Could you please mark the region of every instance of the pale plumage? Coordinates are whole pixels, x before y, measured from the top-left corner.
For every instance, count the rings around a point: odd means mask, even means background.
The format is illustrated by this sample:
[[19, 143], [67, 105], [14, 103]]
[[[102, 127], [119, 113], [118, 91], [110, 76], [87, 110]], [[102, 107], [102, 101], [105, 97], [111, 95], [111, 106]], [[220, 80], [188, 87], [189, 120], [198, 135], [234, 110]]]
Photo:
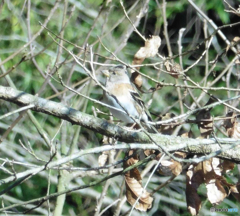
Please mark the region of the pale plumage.
[[117, 118], [127, 123], [132, 123], [136, 122], [132, 118], [145, 122], [146, 124], [150, 121], [152, 121], [151, 118], [146, 109], [143, 102], [140, 97], [135, 87], [131, 83], [125, 66], [119, 65], [107, 70], [103, 71], [104, 74], [108, 76], [105, 86], [107, 92], [104, 91], [103, 98], [103, 102], [109, 105], [119, 109], [123, 111], [123, 112], [116, 110], [112, 108], [109, 108], [112, 114]]

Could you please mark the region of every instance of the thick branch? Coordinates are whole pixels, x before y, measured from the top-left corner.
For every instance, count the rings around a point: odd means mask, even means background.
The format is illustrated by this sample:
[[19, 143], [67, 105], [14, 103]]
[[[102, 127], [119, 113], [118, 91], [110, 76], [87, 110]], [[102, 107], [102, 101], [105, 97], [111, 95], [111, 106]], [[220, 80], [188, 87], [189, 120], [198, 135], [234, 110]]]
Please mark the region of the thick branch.
[[[72, 123], [73, 124], [79, 125], [94, 131], [110, 137], [114, 137], [120, 141], [128, 143], [153, 143], [145, 133], [141, 132], [128, 131], [119, 126], [109, 123], [105, 120], [83, 113], [72, 108], [56, 102], [48, 100], [20, 91], [13, 89], [14, 88], [0, 86], [0, 99], [12, 102], [20, 106], [26, 106], [33, 105], [32, 110], [39, 112], [45, 113], [63, 119]], [[177, 146], [177, 149], [180, 149], [189, 146], [217, 144], [216, 140], [212, 139], [195, 139], [178, 137], [170, 136], [159, 134], [151, 134], [151, 138], [159, 145], [169, 148], [169, 146]], [[236, 140], [232, 139], [224, 138], [226, 139], [217, 139], [222, 144], [236, 144]]]

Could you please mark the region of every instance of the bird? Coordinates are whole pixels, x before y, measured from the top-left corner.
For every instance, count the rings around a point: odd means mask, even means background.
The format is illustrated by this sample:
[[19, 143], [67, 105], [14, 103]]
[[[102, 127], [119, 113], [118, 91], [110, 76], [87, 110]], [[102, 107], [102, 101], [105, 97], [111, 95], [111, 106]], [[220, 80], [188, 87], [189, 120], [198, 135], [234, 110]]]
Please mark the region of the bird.
[[138, 121], [144, 122], [144, 124], [150, 129], [149, 132], [152, 132], [152, 126], [148, 123], [152, 121], [152, 119], [134, 85], [131, 83], [126, 66], [124, 65], [118, 65], [106, 70], [102, 70], [102, 73], [107, 77], [103, 94], [103, 100], [101, 101], [114, 108], [108, 107], [113, 116], [124, 122], [128, 124], [137, 122]]

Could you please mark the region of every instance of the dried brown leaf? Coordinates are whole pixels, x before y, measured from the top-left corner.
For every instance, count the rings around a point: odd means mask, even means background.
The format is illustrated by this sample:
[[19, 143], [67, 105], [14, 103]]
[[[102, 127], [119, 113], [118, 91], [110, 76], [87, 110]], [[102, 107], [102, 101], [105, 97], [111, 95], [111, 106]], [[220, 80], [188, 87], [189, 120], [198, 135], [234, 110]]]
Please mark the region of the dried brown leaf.
[[171, 63], [171, 62], [167, 60], [168, 61], [165, 61], [164, 65], [168, 73], [175, 78], [178, 78], [182, 69], [181, 70], [181, 66], [179, 64], [175, 62]]
[[155, 153], [155, 150], [151, 150], [147, 149], [148, 150], [144, 150], [144, 152], [145, 156], [149, 156]]
[[135, 203], [139, 196], [141, 196], [141, 197], [138, 202], [135, 206], [136, 209], [142, 211], [146, 211], [152, 207], [153, 198], [150, 195], [145, 189], [143, 192], [143, 188], [141, 183], [134, 178], [126, 177], [125, 176], [126, 188], [126, 194], [127, 200], [132, 206]]
[[181, 175], [182, 169], [182, 164], [179, 162], [172, 160], [173, 164], [171, 166], [170, 164], [170, 169], [173, 175], [178, 176], [180, 173]]
[[221, 203], [227, 195], [227, 194], [220, 180], [214, 178], [210, 180], [209, 181], [206, 185], [207, 191], [207, 195], [209, 200], [213, 205], [217, 205]]
[[170, 168], [173, 168], [175, 166], [173, 161], [171, 160], [162, 160], [159, 166], [158, 170], [160, 174], [167, 176], [171, 176], [172, 174], [172, 169]]
[[233, 170], [236, 164], [232, 162], [227, 160], [223, 160], [221, 164], [222, 168], [222, 173], [224, 173], [224, 174], [229, 172], [229, 171]]
[[204, 176], [201, 163], [200, 163], [196, 165], [190, 165], [186, 174], [186, 197], [188, 210], [191, 214], [192, 215], [197, 215], [201, 207], [201, 200], [197, 192], [198, 187], [204, 182]]
[[175, 152], [174, 155], [175, 157], [182, 158], [186, 158], [187, 154], [183, 152]]
[[208, 179], [209, 176], [209, 179], [216, 177], [216, 175], [220, 176], [222, 175], [222, 171], [221, 162], [219, 158], [212, 158], [208, 160], [207, 160], [201, 163], [203, 163], [203, 169], [205, 176], [206, 182]]
[[145, 46], [140, 48], [134, 56], [133, 64], [135, 65], [139, 65], [143, 62], [145, 58], [152, 57], [154, 57], [158, 52], [158, 48], [159, 48], [161, 44], [161, 40], [159, 36], [155, 35], [154, 34], [151, 38], [146, 40], [145, 42]]
[[212, 159], [202, 162], [203, 166], [205, 182], [207, 190], [207, 195], [209, 200], [212, 204], [217, 205], [222, 202], [227, 195], [226, 190], [225, 192], [224, 186], [226, 186], [226, 181], [222, 175], [222, 171], [221, 162], [219, 158], [210, 158]]
[[238, 53], [240, 51], [239, 47], [240, 48], [239, 46], [240, 42], [240, 37], [236, 36], [236, 38], [235, 36], [231, 42], [233, 46], [236, 46]]
[[[154, 57], [158, 52], [158, 48], [159, 48], [161, 44], [161, 40], [159, 36], [155, 35], [145, 41], [145, 46], [140, 48], [134, 56], [133, 63], [131, 64], [136, 65], [141, 65], [145, 58], [152, 57]], [[142, 76], [137, 72], [132, 71], [131, 81], [140, 89], [142, 85]], [[141, 68], [139, 67], [135, 68], [138, 70]]]
[[137, 72], [133, 72], [131, 76], [131, 80], [135, 85], [138, 89], [140, 89], [142, 85], [143, 82], [142, 75]]
[[[146, 211], [152, 207], [153, 198], [151, 197], [150, 193], [145, 190], [143, 190], [142, 183], [142, 181], [140, 173], [137, 168], [135, 168], [125, 173], [126, 193], [127, 201], [133, 206], [140, 195], [140, 198], [138, 202], [135, 206], [136, 209], [140, 211]], [[137, 156], [133, 156], [135, 157], [131, 158], [124, 163], [124, 168], [126, 168], [138, 162], [138, 158]]]
[[[179, 162], [172, 159], [168, 160], [164, 160], [160, 163], [159, 170], [158, 170], [160, 174], [164, 175], [168, 175], [167, 176], [174, 174], [172, 175], [178, 176], [182, 171], [182, 164]], [[184, 158], [186, 157], [186, 153], [179, 152], [175, 152], [174, 155], [176, 157], [180, 158]]]
[[[191, 214], [197, 214], [199, 210], [199, 201], [200, 199], [197, 194], [197, 189], [201, 183], [205, 183], [207, 190], [207, 195], [208, 199], [213, 205], [217, 205], [223, 201], [225, 197], [231, 193], [235, 196], [238, 201], [239, 197], [238, 189], [235, 185], [228, 183], [222, 175], [224, 171], [233, 169], [233, 164], [229, 163], [226, 161], [222, 161], [218, 158], [212, 158], [202, 162], [196, 165], [191, 165], [188, 170], [187, 175], [187, 183], [186, 194], [187, 198], [188, 208]], [[228, 188], [229, 193], [227, 193], [225, 188]], [[193, 201], [190, 196], [194, 197]]]

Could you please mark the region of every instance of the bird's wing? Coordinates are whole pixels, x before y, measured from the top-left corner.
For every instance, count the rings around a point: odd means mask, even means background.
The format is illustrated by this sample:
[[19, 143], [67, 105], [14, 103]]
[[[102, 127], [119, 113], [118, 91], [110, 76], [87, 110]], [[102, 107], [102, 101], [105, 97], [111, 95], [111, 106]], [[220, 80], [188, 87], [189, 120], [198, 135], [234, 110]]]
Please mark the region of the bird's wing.
[[135, 87], [132, 86], [131, 89], [129, 89], [131, 95], [133, 99], [137, 104], [137, 109], [139, 109], [138, 112], [141, 113], [144, 111], [148, 118], [148, 121], [152, 121], [152, 119], [145, 105], [145, 104], [141, 98], [139, 94], [135, 88]]

